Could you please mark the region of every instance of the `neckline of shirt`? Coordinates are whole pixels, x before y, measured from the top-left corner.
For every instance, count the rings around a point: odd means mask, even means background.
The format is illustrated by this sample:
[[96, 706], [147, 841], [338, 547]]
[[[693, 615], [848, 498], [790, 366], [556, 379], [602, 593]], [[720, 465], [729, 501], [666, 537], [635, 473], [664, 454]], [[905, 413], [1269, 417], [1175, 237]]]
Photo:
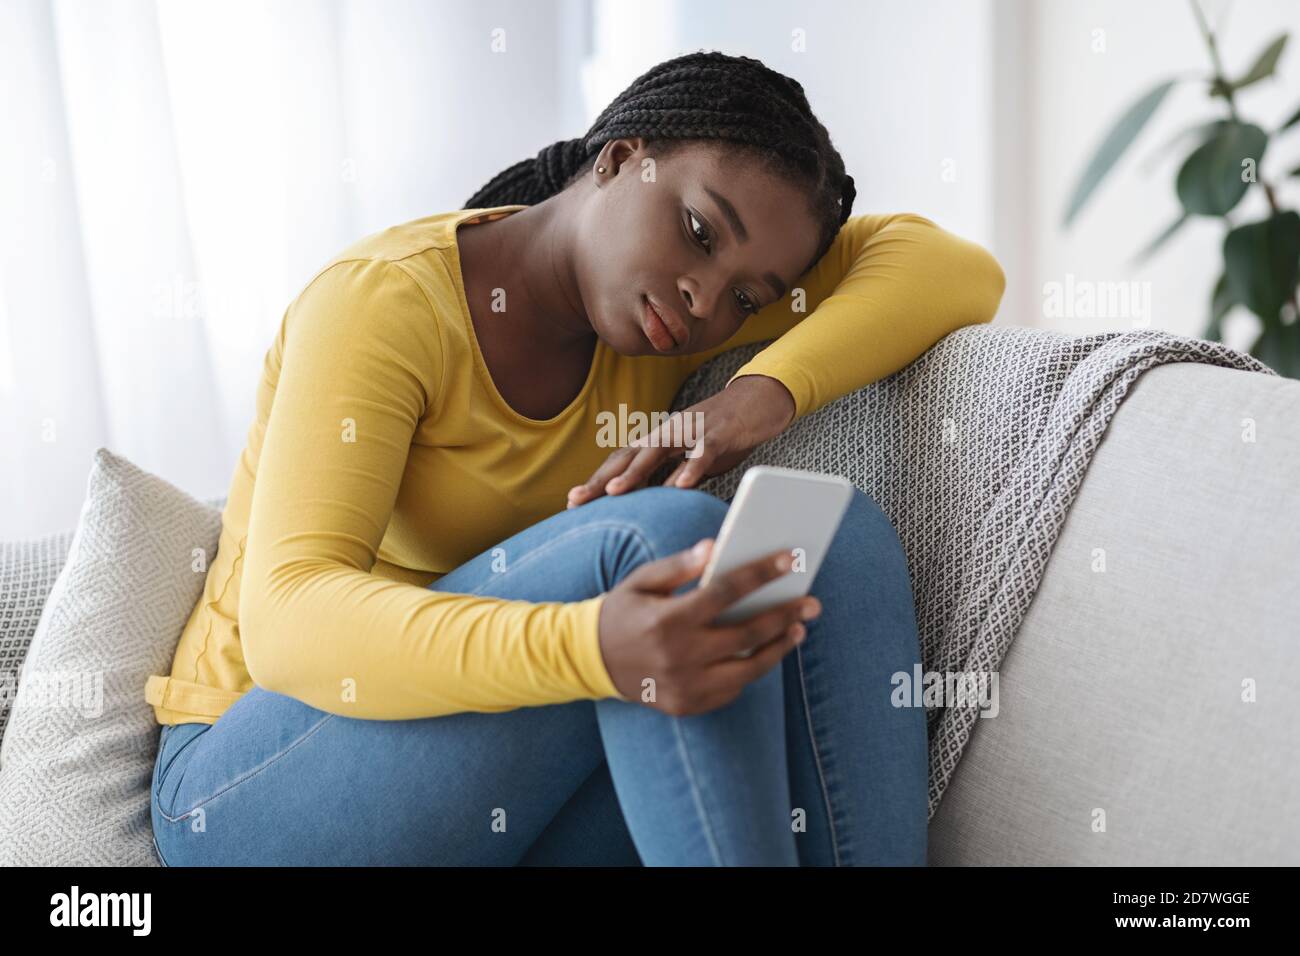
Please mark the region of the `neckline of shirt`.
[[562, 410], [553, 417], [545, 419], [530, 418], [512, 407], [499, 392], [488, 368], [475, 332], [465, 290], [458, 238], [458, 227], [474, 219], [495, 220], [529, 207], [523, 203], [461, 210], [449, 216], [446, 246], [452, 259], [451, 273], [457, 294], [461, 321], [470, 342], [476, 368], [483, 386], [502, 412], [518, 423], [527, 426], [544, 428], [558, 424], [575, 414], [578, 409], [585, 406], [594, 386], [607, 344], [598, 336], [587, 377], [577, 396]]

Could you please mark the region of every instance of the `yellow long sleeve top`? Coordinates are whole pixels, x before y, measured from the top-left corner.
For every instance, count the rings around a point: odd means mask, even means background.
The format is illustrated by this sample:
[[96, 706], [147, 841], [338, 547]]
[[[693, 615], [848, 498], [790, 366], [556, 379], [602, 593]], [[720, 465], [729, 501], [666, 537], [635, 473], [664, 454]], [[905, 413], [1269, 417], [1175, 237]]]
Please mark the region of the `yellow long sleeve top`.
[[160, 723], [212, 722], [254, 685], [295, 698], [323, 711], [363, 719], [404, 719], [620, 696], [604, 666], [597, 637], [601, 595], [575, 602], [534, 602], [427, 590], [432, 582], [511, 535], [565, 508], [567, 489], [586, 480], [611, 452], [596, 440], [597, 411], [625, 404], [629, 411], [665, 411], [692, 370], [727, 348], [775, 338], [731, 377], [763, 373], [790, 389], [798, 418], [905, 366], [959, 326], [992, 320], [1004, 291], [1004, 272], [989, 252], [913, 213], [849, 218], [826, 255], [785, 296], [754, 315], [721, 347], [685, 356], [622, 356], [598, 341], [588, 378], [574, 402], [553, 418], [535, 421], [512, 410], [493, 385], [469, 319], [455, 229], [475, 217], [498, 218], [526, 207], [512, 205], [436, 214], [365, 237], [324, 266], [288, 307], [263, 364], [254, 420], [231, 481], [216, 553], [199, 599], [183, 629], [169, 676], [150, 675], [144, 693]]

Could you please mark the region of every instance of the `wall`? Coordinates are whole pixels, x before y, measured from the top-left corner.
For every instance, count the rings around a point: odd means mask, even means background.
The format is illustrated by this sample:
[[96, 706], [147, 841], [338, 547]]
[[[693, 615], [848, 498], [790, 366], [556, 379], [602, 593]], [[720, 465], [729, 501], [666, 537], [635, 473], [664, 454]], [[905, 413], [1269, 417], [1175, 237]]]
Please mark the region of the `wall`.
[[[1188, 3], [1183, 0], [1096, 0], [1086, 3], [1032, 3], [1028, 0], [1001, 0], [998, 58], [1019, 60], [1032, 88], [1023, 94], [1023, 126], [1003, 125], [998, 162], [1005, 172], [998, 201], [1010, 214], [1000, 235], [1021, 235], [1021, 244], [1008, 250], [1015, 263], [1005, 308], [1018, 324], [1038, 324], [1075, 334], [1134, 327], [1140, 316], [1051, 318], [1044, 315], [1044, 283], [1074, 280], [1150, 283], [1150, 325], [1197, 337], [1203, 332], [1213, 286], [1222, 269], [1221, 246], [1226, 229], [1220, 219], [1195, 219], [1142, 266], [1129, 259], [1180, 213], [1173, 182], [1187, 148], [1171, 153], [1162, 148], [1177, 131], [1225, 114], [1222, 100], [1210, 100], [1202, 83], [1184, 83], [1171, 92], [1158, 113], [1067, 233], [1061, 229], [1062, 215], [1079, 173], [1114, 121], [1133, 101], [1170, 75], [1210, 73], [1210, 59]], [[1203, 3], [1208, 20], [1227, 24], [1218, 44], [1229, 75], [1243, 74], [1276, 33], [1289, 29], [1293, 35], [1275, 76], [1240, 93], [1237, 106], [1243, 117], [1271, 131], [1300, 104], [1300, 5], [1291, 0], [1239, 0], [1235, 3]], [[1263, 178], [1282, 182], [1278, 200], [1294, 209], [1300, 200], [1300, 179], [1283, 177], [1300, 162], [1300, 127], [1271, 143], [1259, 168]], [[1225, 330], [1230, 344], [1243, 348], [1257, 332], [1254, 317], [1238, 308]], [[1261, 189], [1255, 186], [1230, 217], [1235, 224], [1263, 217], [1268, 207]], [[1104, 51], [1093, 50], [1096, 37], [1104, 36]]]

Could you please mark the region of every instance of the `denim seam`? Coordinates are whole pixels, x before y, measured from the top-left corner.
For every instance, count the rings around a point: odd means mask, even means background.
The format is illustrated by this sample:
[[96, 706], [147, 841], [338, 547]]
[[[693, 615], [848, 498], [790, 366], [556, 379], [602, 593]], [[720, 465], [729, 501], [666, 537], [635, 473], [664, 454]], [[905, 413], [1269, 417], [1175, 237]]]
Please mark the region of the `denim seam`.
[[151, 798], [157, 793], [161, 779], [160, 768], [161, 761], [166, 732], [166, 727], [165, 725], [159, 733], [158, 740], [158, 747], [155, 757], [155, 761], [151, 778]]
[[[204, 734], [200, 733], [192, 737], [169, 755], [165, 765], [155, 766], [156, 782], [160, 785], [179, 756]], [[160, 740], [159, 748], [158, 763], [161, 764], [163, 753], [165, 749], [165, 741]]]
[[[640, 533], [640, 529], [635, 525], [620, 521], [607, 519], [600, 519], [583, 524], [569, 530], [531, 550], [502, 574], [507, 575], [538, 559], [553, 547], [571, 536], [593, 529], [612, 528], [622, 530], [634, 537], [639, 545], [654, 559], [655, 554]], [[470, 591], [458, 593], [477, 594], [490, 584], [500, 580], [500, 576], [494, 575]]]
[[[583, 524], [547, 541], [542, 545], [529, 551], [520, 561], [507, 569], [505, 575], [526, 566], [534, 560], [538, 560], [553, 546], [571, 536], [594, 529], [611, 528], [623, 531], [631, 536], [639, 547], [654, 561], [656, 554], [641, 533], [638, 526], [622, 521], [601, 519]], [[670, 716], [679, 753], [685, 769], [693, 800], [698, 810], [711, 855], [717, 865], [722, 865], [715, 837], [709, 823], [707, 814], [682, 736], [681, 724], [678, 719]], [[499, 579], [493, 577], [467, 593], [476, 594], [489, 584]]]
[[256, 767], [224, 785], [215, 792], [195, 804], [183, 813], [174, 816], [165, 812], [159, 803], [158, 809], [160, 816], [170, 822], [178, 822], [193, 814], [194, 811], [207, 804], [231, 789], [261, 772], [280, 759], [311, 736], [336, 715], [328, 714], [286, 747], [270, 757]]
[[[593, 529], [606, 528], [620, 529], [628, 533], [651, 560], [655, 560], [655, 551], [641, 534], [637, 526], [621, 521], [602, 519], [583, 524], [549, 540], [540, 547], [533, 549], [504, 573], [508, 574], [539, 558], [552, 546], [572, 535]], [[670, 716], [678, 751], [681, 757], [693, 801], [697, 807], [711, 855], [717, 865], [722, 865], [721, 858], [690, 760], [682, 735], [682, 726], [678, 719]], [[496, 578], [491, 579], [468, 593], [474, 594]]]
[[155, 853], [163, 867], [170, 868], [170, 867], [162, 853], [157, 840], [156, 835], [151, 833], [151, 839]]
[[804, 672], [803, 649], [798, 647], [795, 650], [798, 667], [798, 672], [803, 700], [803, 707], [808, 734], [826, 809], [835, 865], [840, 866], [839, 842], [836, 836], [834, 816], [816, 737], [813, 727], [810, 709], [807, 685]]
[[693, 801], [697, 808], [705, 837], [715, 864], [719, 866], [725, 865], [722, 861], [714, 834], [691, 763], [688, 751], [684, 744], [681, 721], [675, 717], [670, 717], [678, 750], [685, 770]]

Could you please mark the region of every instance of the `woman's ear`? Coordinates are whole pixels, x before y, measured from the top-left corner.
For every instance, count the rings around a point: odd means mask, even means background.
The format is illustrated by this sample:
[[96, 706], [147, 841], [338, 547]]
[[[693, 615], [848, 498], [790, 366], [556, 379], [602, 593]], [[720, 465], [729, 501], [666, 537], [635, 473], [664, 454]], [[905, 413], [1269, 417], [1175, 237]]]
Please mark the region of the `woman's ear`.
[[622, 137], [608, 141], [605, 145], [597, 159], [596, 166], [605, 166], [607, 176], [616, 175], [628, 160], [643, 153], [645, 148], [645, 140], [641, 137]]

